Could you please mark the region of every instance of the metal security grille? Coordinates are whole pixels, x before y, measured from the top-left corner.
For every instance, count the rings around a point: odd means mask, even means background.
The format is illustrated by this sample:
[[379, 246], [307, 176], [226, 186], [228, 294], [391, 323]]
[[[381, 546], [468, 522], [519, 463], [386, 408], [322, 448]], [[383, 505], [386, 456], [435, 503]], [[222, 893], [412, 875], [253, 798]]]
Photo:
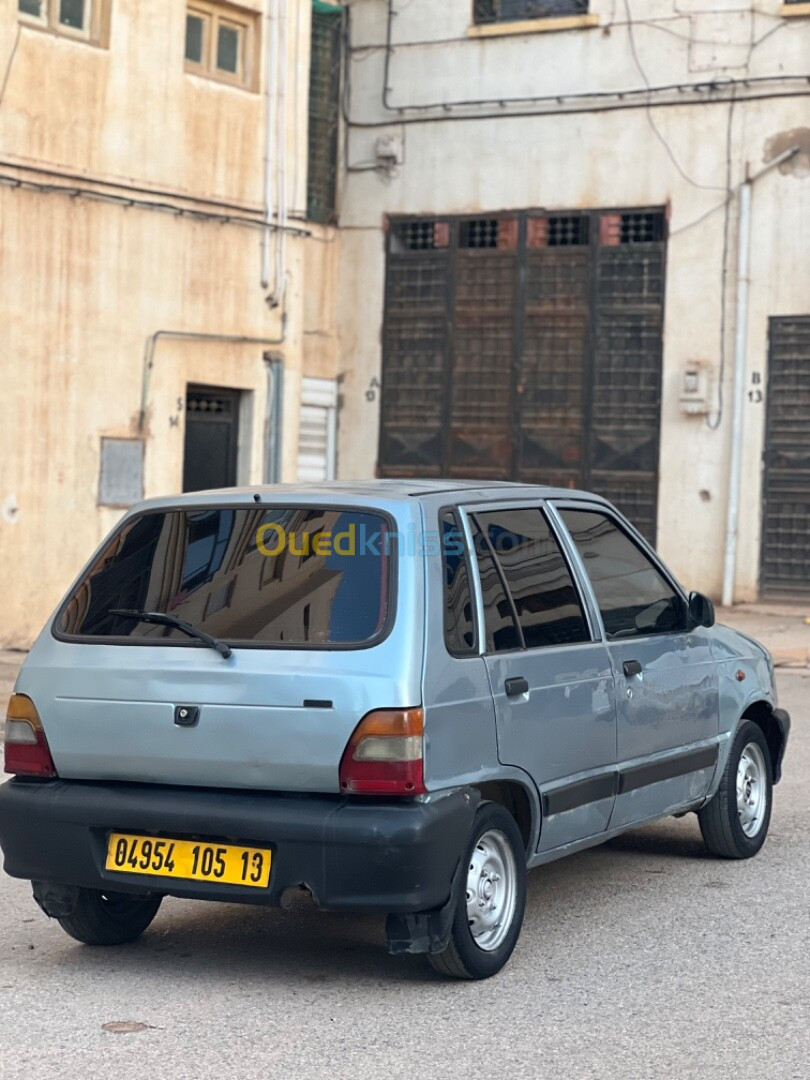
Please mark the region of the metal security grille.
[[409, 247], [408, 239], [416, 234], [406, 222], [389, 233], [389, 247], [384, 340], [384, 361], [385, 381], [381, 403], [380, 461], [388, 463], [393, 475], [440, 476], [444, 451], [442, 428], [450, 357], [448, 308], [450, 303], [450, 261], [448, 248], [438, 250]]
[[514, 479], [596, 490], [616, 502], [651, 540], [656, 527], [666, 220], [660, 209], [619, 212], [521, 213], [488, 218], [395, 220], [390, 225], [383, 359], [383, 382], [379, 471], [382, 476], [413, 475]]
[[810, 594], [810, 412], [810, 316], [771, 318], [769, 326], [769, 348], [761, 583], [763, 591], [770, 593]]
[[186, 399], [183, 487], [184, 492], [230, 487], [236, 485], [237, 475], [238, 424], [240, 392], [233, 390], [188, 386]]
[[336, 204], [341, 64], [341, 41], [342, 9], [317, 0], [313, 0], [309, 108], [307, 211], [309, 220], [332, 224], [336, 219]]

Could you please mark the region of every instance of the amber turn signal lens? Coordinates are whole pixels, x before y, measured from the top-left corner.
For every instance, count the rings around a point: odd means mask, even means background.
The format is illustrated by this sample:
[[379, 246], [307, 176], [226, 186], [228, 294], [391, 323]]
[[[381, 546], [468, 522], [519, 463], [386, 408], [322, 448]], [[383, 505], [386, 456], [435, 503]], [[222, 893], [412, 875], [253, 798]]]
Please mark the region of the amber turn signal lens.
[[423, 773], [423, 752], [424, 713], [421, 708], [393, 710], [376, 710], [366, 715], [357, 726], [345, 749], [340, 766], [340, 788], [346, 793], [388, 795], [414, 795], [425, 793]]
[[6, 721], [13, 720], [26, 721], [36, 730], [43, 730], [40, 718], [32, 699], [25, 694], [15, 693], [10, 697], [6, 713]]

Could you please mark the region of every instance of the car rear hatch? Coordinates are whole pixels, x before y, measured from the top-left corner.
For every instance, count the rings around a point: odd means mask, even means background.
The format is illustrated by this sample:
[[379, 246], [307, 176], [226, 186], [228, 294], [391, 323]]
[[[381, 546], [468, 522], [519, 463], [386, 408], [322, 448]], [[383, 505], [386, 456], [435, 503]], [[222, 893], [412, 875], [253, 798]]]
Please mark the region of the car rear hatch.
[[[16, 690], [32, 697], [39, 712], [57, 771], [64, 778], [130, 781], [217, 787], [329, 792], [339, 790], [338, 771], [344, 747], [362, 716], [374, 709], [418, 706], [422, 642], [421, 560], [401, 557], [394, 535], [399, 526], [391, 515], [373, 509], [292, 505], [248, 508], [244, 504], [140, 512], [128, 517], [102, 548], [57, 613], [52, 632], [41, 635], [21, 673]], [[216, 639], [220, 651], [173, 626], [149, 621], [146, 613], [180, 620]]]

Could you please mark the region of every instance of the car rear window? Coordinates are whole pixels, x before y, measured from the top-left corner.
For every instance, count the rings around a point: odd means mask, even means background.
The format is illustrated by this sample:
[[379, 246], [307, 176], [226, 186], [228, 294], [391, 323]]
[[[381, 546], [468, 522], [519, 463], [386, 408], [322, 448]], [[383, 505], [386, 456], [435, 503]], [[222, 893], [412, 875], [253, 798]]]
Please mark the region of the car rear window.
[[388, 520], [380, 513], [331, 508], [259, 507], [252, 509], [221, 508], [149, 512], [133, 518], [114, 535], [60, 612], [55, 629], [62, 636], [81, 638], [126, 638], [134, 642], [195, 644], [177, 628], [155, 625], [110, 613], [113, 608], [167, 614], [187, 622], [210, 635], [230, 643], [301, 647], [370, 645], [382, 636], [392, 613], [392, 535]]

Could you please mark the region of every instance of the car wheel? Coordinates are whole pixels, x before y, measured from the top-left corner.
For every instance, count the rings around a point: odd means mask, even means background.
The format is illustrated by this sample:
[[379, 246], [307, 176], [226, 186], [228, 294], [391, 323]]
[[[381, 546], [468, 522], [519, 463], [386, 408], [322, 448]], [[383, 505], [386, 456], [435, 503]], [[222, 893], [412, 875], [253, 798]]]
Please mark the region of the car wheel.
[[736, 859], [750, 858], [758, 852], [766, 839], [771, 815], [773, 768], [767, 743], [760, 728], [752, 722], [746, 720], [740, 727], [734, 740], [718, 790], [712, 800], [697, 813], [704, 842], [711, 852], [720, 857]]
[[514, 818], [500, 804], [486, 803], [479, 807], [464, 855], [466, 874], [461, 876], [449, 944], [443, 951], [429, 956], [430, 965], [443, 976], [465, 979], [485, 979], [499, 972], [511, 956], [521, 931], [526, 904], [526, 856], [523, 840]]
[[133, 941], [143, 933], [152, 922], [160, 906], [162, 897], [144, 898], [125, 894], [80, 888], [77, 903], [72, 915], [58, 919], [61, 926], [71, 937], [85, 944], [99, 946], [119, 945]]

